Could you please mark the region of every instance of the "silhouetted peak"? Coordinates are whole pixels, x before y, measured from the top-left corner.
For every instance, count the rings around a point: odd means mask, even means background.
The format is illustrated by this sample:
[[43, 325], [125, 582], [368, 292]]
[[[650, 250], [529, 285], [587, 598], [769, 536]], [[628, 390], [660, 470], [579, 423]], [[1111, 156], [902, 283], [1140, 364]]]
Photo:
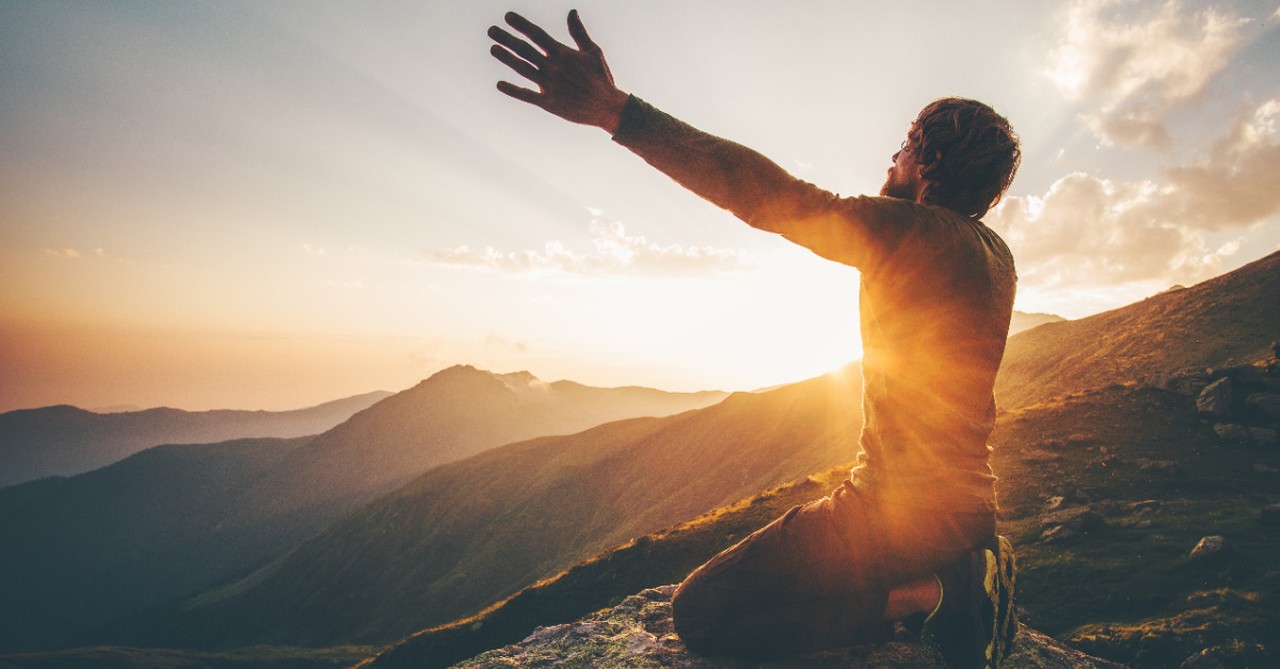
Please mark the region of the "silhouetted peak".
[[528, 371], [518, 371], [510, 373], [497, 375], [502, 379], [510, 384], [527, 385], [538, 383], [542, 381]]

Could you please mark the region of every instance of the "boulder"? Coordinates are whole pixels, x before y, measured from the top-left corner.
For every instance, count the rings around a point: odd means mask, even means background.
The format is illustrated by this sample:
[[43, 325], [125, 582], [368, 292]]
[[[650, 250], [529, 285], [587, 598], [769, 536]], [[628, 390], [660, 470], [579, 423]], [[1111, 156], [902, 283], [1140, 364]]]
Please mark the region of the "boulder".
[[1248, 396], [1245, 400], [1246, 404], [1257, 409], [1268, 417], [1273, 421], [1280, 421], [1280, 395], [1272, 393], [1256, 393]]
[[1197, 373], [1176, 373], [1178, 374], [1160, 375], [1155, 378], [1153, 384], [1158, 388], [1189, 397], [1196, 397], [1210, 381], [1205, 375]]
[[1233, 423], [1220, 423], [1213, 426], [1214, 431], [1218, 437], [1222, 441], [1234, 443], [1245, 443], [1251, 440], [1248, 429], [1242, 425]]
[[1226, 669], [1225, 666], [1206, 650], [1190, 655], [1184, 662], [1179, 665], [1179, 669]]
[[1191, 551], [1188, 557], [1194, 561], [1202, 562], [1221, 559], [1230, 555], [1232, 551], [1232, 545], [1221, 535], [1212, 535], [1203, 537]]
[[[894, 667], [901, 669], [942, 669], [946, 666], [932, 651], [903, 633], [889, 643], [840, 649], [763, 663], [690, 655], [673, 630], [670, 613], [670, 597], [676, 586], [670, 585], [643, 591], [627, 598], [614, 608], [606, 609], [571, 623], [539, 628], [519, 643], [487, 652], [455, 665], [455, 669], [508, 669], [512, 667], [574, 669], [594, 667], [626, 667], [704, 669], [746, 669], [750, 667], [768, 667], [773, 669]], [[1013, 651], [1003, 666], [1012, 669], [1125, 669], [1121, 665], [1087, 655], [1022, 625]]]
[[1230, 411], [1233, 398], [1233, 389], [1231, 380], [1226, 377], [1222, 377], [1206, 386], [1197, 397], [1196, 402], [1197, 409], [1200, 413], [1215, 417], [1221, 417], [1227, 415]]
[[1134, 461], [1138, 466], [1140, 471], [1154, 473], [1170, 475], [1177, 474], [1180, 470], [1176, 461], [1151, 460], [1145, 458], [1139, 458]]

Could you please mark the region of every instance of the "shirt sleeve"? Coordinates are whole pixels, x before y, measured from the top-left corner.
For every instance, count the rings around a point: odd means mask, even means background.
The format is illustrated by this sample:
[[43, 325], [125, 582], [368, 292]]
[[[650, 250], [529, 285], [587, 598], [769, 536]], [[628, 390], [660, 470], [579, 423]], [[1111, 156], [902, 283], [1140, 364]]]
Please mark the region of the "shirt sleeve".
[[825, 258], [864, 269], [906, 232], [892, 221], [904, 213], [902, 205], [915, 206], [904, 201], [879, 197], [844, 198], [795, 177], [761, 154], [742, 145], [705, 133], [659, 110], [635, 96], [628, 97], [614, 140], [693, 192], [757, 228], [779, 234]]

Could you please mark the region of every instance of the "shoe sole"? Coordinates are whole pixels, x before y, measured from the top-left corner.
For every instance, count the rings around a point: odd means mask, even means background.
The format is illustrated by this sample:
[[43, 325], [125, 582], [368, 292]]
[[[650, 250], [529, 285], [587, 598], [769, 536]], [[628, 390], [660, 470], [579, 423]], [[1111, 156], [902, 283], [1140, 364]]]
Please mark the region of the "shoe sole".
[[1009, 539], [998, 535], [995, 550], [984, 548], [975, 557], [975, 571], [981, 571], [984, 592], [990, 607], [990, 621], [989, 634], [982, 635], [989, 639], [985, 652], [985, 669], [998, 669], [1011, 650], [1018, 631], [1016, 611], [1013, 603], [1016, 574], [1016, 559]]

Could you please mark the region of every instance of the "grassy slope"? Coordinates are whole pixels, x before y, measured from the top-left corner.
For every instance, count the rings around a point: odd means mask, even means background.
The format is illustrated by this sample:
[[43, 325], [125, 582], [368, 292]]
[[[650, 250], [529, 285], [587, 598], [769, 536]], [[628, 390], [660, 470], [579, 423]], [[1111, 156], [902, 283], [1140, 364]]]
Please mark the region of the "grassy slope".
[[1280, 295], [1280, 251], [1241, 269], [1188, 288], [1164, 293], [1122, 308], [1078, 320], [1045, 324], [1010, 338], [996, 387], [999, 407], [1014, 408], [1040, 402], [1072, 391], [1143, 378], [1154, 374], [1249, 362], [1268, 353], [1270, 342], [1280, 338], [1280, 309], [1275, 308], [1276, 295]]
[[[1239, 640], [1264, 640], [1266, 624], [1277, 624], [1275, 581], [1264, 576], [1280, 549], [1280, 538], [1258, 522], [1258, 506], [1279, 500], [1274, 475], [1253, 470], [1254, 463], [1280, 464], [1280, 453], [1218, 443], [1210, 427], [1196, 418], [1190, 399], [1152, 388], [1114, 387], [1081, 394], [1003, 415], [993, 439], [1002, 506], [1001, 532], [1013, 537], [1020, 557], [1019, 603], [1026, 623], [1064, 637], [1082, 625], [1102, 620], [1134, 623], [1183, 611], [1199, 592], [1228, 587], [1254, 601], [1236, 618], [1215, 617]], [[837, 467], [618, 547], [522, 591], [479, 615], [416, 634], [378, 657], [374, 667], [442, 667], [485, 650], [522, 639], [536, 626], [566, 622], [613, 603], [643, 588], [678, 581], [692, 568], [792, 506], [825, 494], [847, 475], [847, 468]], [[1096, 510], [1109, 514], [1107, 525], [1069, 542], [1042, 544], [1040, 515], [1047, 497], [1060, 493], [1079, 500], [1087, 496]], [[1239, 550], [1230, 567], [1207, 570], [1185, 558], [1200, 536], [1224, 533]], [[1171, 474], [1140, 470], [1141, 459], [1178, 461], [1179, 471]], [[1090, 650], [1133, 662], [1132, 648], [1095, 643]], [[1127, 502], [1156, 501], [1154, 512], [1133, 512]], [[1104, 468], [1087, 464], [1105, 454], [1121, 454]]]

